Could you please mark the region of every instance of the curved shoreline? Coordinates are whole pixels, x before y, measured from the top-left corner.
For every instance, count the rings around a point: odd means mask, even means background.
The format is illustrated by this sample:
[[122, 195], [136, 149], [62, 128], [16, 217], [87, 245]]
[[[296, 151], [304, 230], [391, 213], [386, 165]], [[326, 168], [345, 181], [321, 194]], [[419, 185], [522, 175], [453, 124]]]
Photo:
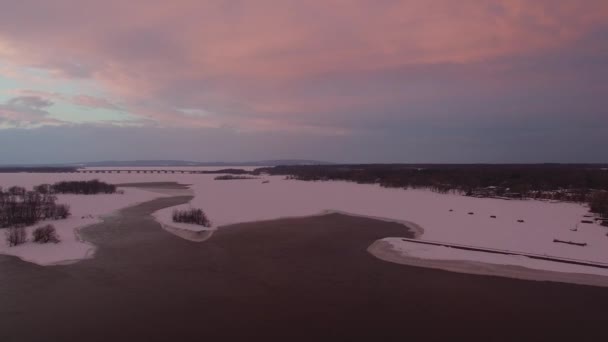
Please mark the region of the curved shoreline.
[[[206, 229], [202, 228], [197, 225], [193, 225], [181, 224], [181, 227], [167, 223], [158, 215], [156, 215], [159, 211], [167, 209], [172, 207], [166, 207], [152, 214], [152, 217], [167, 231], [177, 236], [193, 242], [201, 242], [205, 241], [211, 237], [215, 231], [236, 225], [256, 223], [270, 222], [293, 219], [302, 219], [316, 217], [321, 217], [326, 215], [337, 214], [358, 218], [362, 218], [391, 223], [396, 223], [402, 225], [417, 238], [423, 235], [424, 229], [418, 225], [410, 221], [399, 220], [381, 217], [357, 214], [338, 210], [323, 210], [317, 214], [298, 216], [287, 216], [268, 219], [248, 221], [238, 222], [226, 224]], [[208, 233], [208, 236], [203, 237], [203, 233]], [[186, 227], [191, 225], [192, 229]]]
[[494, 276], [526, 280], [539, 281], [546, 281], [605, 287], [608, 287], [608, 277], [590, 274], [550, 271], [513, 265], [489, 263], [475, 261], [455, 260], [426, 259], [413, 257], [405, 255], [394, 249], [390, 243], [382, 240], [377, 240], [368, 247], [368, 252], [373, 256], [384, 261], [403, 265], [436, 269], [459, 273]]
[[188, 229], [172, 226], [162, 222], [155, 217], [155, 221], [159, 223], [164, 230], [172, 234], [189, 241], [196, 242], [203, 242], [207, 240], [212, 236], [216, 229], [212, 228], [211, 229], [195, 230]]
[[[530, 267], [479, 261], [475, 261], [452, 259], [445, 260], [420, 258], [408, 256], [394, 249], [391, 244], [381, 240], [373, 241], [367, 250], [372, 256], [384, 261], [411, 266], [445, 270], [445, 271], [477, 275], [485, 275], [536, 281], [548, 281], [586, 285], [608, 287], [608, 277], [594, 274], [553, 271]], [[414, 222], [383, 217], [364, 215], [338, 210], [326, 209], [316, 214], [300, 216], [287, 216], [270, 219], [239, 222], [227, 224], [207, 229], [202, 229], [194, 224], [192, 229], [172, 225], [156, 215], [152, 215], [165, 231], [183, 239], [193, 242], [206, 242], [219, 230], [239, 225], [279, 221], [283, 220], [311, 218], [334, 214], [338, 214], [353, 217], [370, 219], [385, 222], [396, 223], [403, 226], [412, 234], [414, 239], [419, 239], [424, 233], [424, 229]]]
[[415, 239], [418, 238], [424, 234], [424, 229], [419, 225], [413, 222], [404, 220], [393, 219], [375, 216], [363, 215], [342, 211], [331, 210], [325, 210], [321, 215], [326, 214], [330, 214], [335, 213], [355, 217], [366, 218], [380, 221], [400, 224], [404, 226], [413, 234]]
[[[544, 283], [497, 277], [481, 276], [417, 267], [408, 267], [378, 259], [368, 253], [369, 244], [386, 236], [413, 237], [412, 233], [399, 224], [337, 214], [279, 221], [234, 225], [216, 232], [213, 238], [200, 245], [168, 235], [150, 215], [154, 211], [177, 202], [188, 202], [189, 196], [178, 198], [162, 198], [123, 210], [119, 216], [108, 217], [103, 223], [83, 230], [83, 237], [100, 247], [95, 257], [69, 266], [44, 267], [0, 257], [0, 266], [6, 273], [6, 281], [0, 283], [2, 298], [0, 340], [31, 341], [51, 340], [66, 341], [89, 339], [104, 341], [140, 340], [159, 341], [168, 335], [177, 340], [226, 340], [257, 339], [269, 341], [294, 339], [323, 340], [330, 336], [338, 340], [412, 339], [417, 340], [498, 340], [508, 341], [561, 339], [606, 340], [607, 333], [603, 316], [608, 306], [608, 294], [604, 288], [549, 282]], [[426, 329], [438, 325], [443, 329]], [[31, 329], [32, 320], [38, 329]]]
[[[421, 267], [474, 275], [483, 275], [537, 281], [546, 281], [604, 287], [608, 287], [608, 277], [594, 274], [553, 271], [514, 265], [477, 261], [460, 260], [456, 259], [450, 260], [417, 258], [405, 255], [393, 248], [391, 244], [380, 239], [373, 242], [366, 251], [374, 257], [384, 261], [408, 266]], [[191, 230], [172, 226], [163, 222], [153, 215], [155, 219], [164, 230], [183, 239], [194, 242], [203, 242], [209, 240], [217, 231], [235, 226], [295, 219], [304, 219], [336, 214], [358, 218], [363, 218], [385, 222], [400, 224], [417, 239], [423, 235], [424, 229], [413, 222], [372, 216], [363, 215], [336, 210], [324, 210], [318, 214], [303, 216], [283, 217], [267, 220], [261, 220], [242, 222], [224, 225], [206, 230]]]

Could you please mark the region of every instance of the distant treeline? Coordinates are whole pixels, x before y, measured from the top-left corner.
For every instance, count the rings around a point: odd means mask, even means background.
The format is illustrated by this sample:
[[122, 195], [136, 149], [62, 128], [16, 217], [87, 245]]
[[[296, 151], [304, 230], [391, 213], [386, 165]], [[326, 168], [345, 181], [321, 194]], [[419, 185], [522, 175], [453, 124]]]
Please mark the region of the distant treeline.
[[378, 185], [394, 188], [423, 188], [442, 193], [457, 193], [465, 195], [472, 195], [483, 192], [479, 190], [491, 188], [492, 196], [507, 195], [511, 197], [565, 200], [589, 203], [592, 210], [608, 217], [607, 193], [608, 187], [608, 165], [541, 164], [525, 165], [519, 164], [497, 165], [452, 165], [422, 164], [413, 165], [391, 164], [366, 164], [362, 165], [326, 165], [282, 166], [256, 169], [255, 173], [267, 173], [273, 175], [284, 175], [295, 179], [309, 181], [335, 180]]
[[55, 183], [51, 185], [46, 184], [40, 185], [35, 187], [35, 190], [43, 193], [48, 192], [58, 194], [97, 194], [101, 193], [108, 194], [115, 193], [117, 189], [115, 185], [106, 183], [95, 179], [96, 180], [84, 181], [63, 181]]
[[554, 165], [541, 166], [537, 165], [461, 165], [423, 168], [405, 165], [326, 165], [322, 166], [282, 166], [271, 168], [256, 169], [256, 172], [264, 172], [274, 175], [288, 175], [300, 180], [342, 180], [360, 183], [374, 183], [389, 187], [412, 188], [430, 188], [440, 192], [456, 191], [465, 193], [476, 188], [494, 186], [509, 188], [511, 192], [529, 193], [533, 191], [549, 191], [558, 189], [585, 190], [595, 189], [608, 190], [608, 170], [601, 168], [573, 167], [569, 165], [562, 167]]
[[248, 174], [249, 172], [245, 170], [241, 169], [240, 169], [228, 168], [230, 169], [226, 169], [207, 171], [202, 171], [202, 173], [209, 174], [223, 174], [221, 173], [228, 174]]
[[216, 180], [241, 180], [256, 179], [256, 177], [247, 176], [241, 175], [234, 175], [228, 174], [230, 175], [225, 175], [217, 176], [213, 179]]

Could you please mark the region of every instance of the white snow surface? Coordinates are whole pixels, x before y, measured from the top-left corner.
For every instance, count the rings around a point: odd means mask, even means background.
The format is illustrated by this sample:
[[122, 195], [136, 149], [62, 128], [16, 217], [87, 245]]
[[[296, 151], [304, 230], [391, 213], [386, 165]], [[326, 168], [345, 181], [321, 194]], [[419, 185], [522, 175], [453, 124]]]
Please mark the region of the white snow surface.
[[562, 263], [546, 260], [542, 260], [516, 255], [505, 255], [465, 250], [443, 246], [438, 246], [411, 242], [402, 240], [401, 238], [392, 237], [380, 240], [389, 243], [395, 251], [399, 252], [402, 256], [421, 259], [436, 260], [482, 261], [489, 264], [510, 265], [549, 271], [571, 273], [594, 274], [599, 275], [608, 276], [608, 269], [604, 269], [581, 265]]
[[[520, 252], [608, 263], [608, 229], [595, 224], [578, 224], [578, 231], [571, 231], [589, 210], [585, 206], [571, 203], [553, 203], [529, 200], [504, 200], [439, 194], [424, 190], [387, 189], [376, 185], [364, 185], [345, 182], [306, 182], [266, 176], [270, 183], [262, 184], [261, 180], [215, 181], [205, 174], [191, 183], [196, 196], [190, 204], [179, 206], [185, 208], [190, 206], [204, 209], [215, 227], [237, 223], [274, 219], [286, 217], [300, 217], [318, 214], [329, 210], [402, 222], [413, 222], [423, 229], [422, 239]], [[572, 272], [576, 269], [581, 273], [606, 274], [603, 269], [536, 260], [523, 257], [498, 257], [494, 254], [451, 250], [449, 254], [428, 252], [423, 254], [418, 251], [417, 257], [457, 260], [472, 260], [502, 264], [512, 264], [517, 258], [517, 264], [533, 268]], [[170, 214], [174, 208], [166, 208], [154, 214], [157, 220], [165, 224], [171, 224]], [[588, 243], [586, 247], [553, 243], [554, 238], [563, 240]], [[410, 244], [399, 245], [398, 241], [393, 241], [395, 247], [405, 251]]]
[[[196, 196], [190, 204], [179, 206], [183, 208], [192, 207], [202, 208], [211, 220], [214, 228], [235, 223], [315, 215], [330, 210], [397, 221], [413, 222], [425, 230], [420, 239], [451, 243], [598, 262], [608, 263], [608, 229], [599, 225], [579, 223], [588, 210], [584, 205], [569, 203], [551, 203], [543, 201], [476, 198], [447, 194], [439, 194], [424, 190], [408, 190], [383, 188], [376, 185], [363, 185], [347, 182], [307, 182], [285, 179], [281, 176], [264, 176], [259, 179], [245, 180], [214, 181], [215, 175], [179, 174], [21, 174], [0, 174], [0, 186], [41, 184], [68, 179], [98, 179], [113, 183], [156, 182], [172, 181], [190, 185]], [[420, 257], [441, 259], [447, 257], [453, 260], [474, 260], [492, 263], [510, 263], [487, 253], [463, 253], [423, 252], [418, 251]], [[573, 265], [557, 264], [550, 267], [544, 262], [527, 258], [520, 258], [522, 265], [532, 268], [559, 270], [573, 273]], [[169, 217], [174, 208], [166, 208], [153, 214], [161, 224], [175, 225]], [[588, 243], [586, 247], [554, 243], [553, 238]], [[603, 270], [586, 267], [584, 271], [603, 274]], [[409, 247], [395, 243], [395, 247], [411, 253]], [[570, 231], [578, 224], [578, 231]], [[518, 223], [517, 219], [523, 219], [525, 223]], [[179, 228], [192, 228], [191, 224]], [[266, 185], [261, 180], [270, 180]]]

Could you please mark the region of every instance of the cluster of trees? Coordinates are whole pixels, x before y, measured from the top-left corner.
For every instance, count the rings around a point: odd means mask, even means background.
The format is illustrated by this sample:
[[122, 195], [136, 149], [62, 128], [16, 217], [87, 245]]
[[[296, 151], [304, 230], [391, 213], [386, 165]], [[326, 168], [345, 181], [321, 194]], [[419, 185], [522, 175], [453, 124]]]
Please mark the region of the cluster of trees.
[[91, 180], [89, 181], [66, 181], [58, 182], [52, 185], [48, 185], [46, 184], [36, 187], [37, 191], [47, 191], [51, 193], [60, 194], [97, 194], [101, 193], [108, 194], [115, 193], [117, 189], [115, 185], [102, 182], [98, 180]]
[[34, 224], [41, 220], [48, 219], [61, 219], [66, 218], [70, 215], [69, 206], [62, 204], [57, 204], [55, 196], [47, 192], [43, 193], [36, 191], [28, 191], [24, 188], [20, 187], [12, 187], [5, 191], [0, 188], [0, 228], [4, 228], [12, 226], [25, 226]]
[[24, 227], [11, 227], [5, 232], [6, 234], [6, 241], [9, 247], [11, 247], [19, 245], [25, 243], [27, 239], [26, 232]]
[[589, 200], [590, 211], [598, 214], [604, 219], [603, 224], [608, 226], [608, 191], [600, 191], [602, 192], [597, 192], [592, 195], [590, 201]]
[[[27, 240], [25, 227], [46, 219], [66, 219], [70, 214], [69, 205], [56, 203], [56, 194], [83, 194], [116, 193], [116, 186], [95, 180], [91, 181], [65, 181], [52, 184], [43, 184], [34, 186], [33, 190], [29, 191], [22, 187], [14, 186], [4, 190], [0, 187], [0, 228], [8, 228], [5, 233], [8, 246], [15, 246], [23, 243]], [[35, 229], [33, 233], [33, 241], [39, 243], [60, 242], [55, 229], [51, 224]]]
[[202, 171], [202, 173], [211, 174], [225, 173], [226, 174], [245, 174], [250, 173], [247, 171], [242, 169], [238, 169], [228, 168], [230, 169], [225, 169], [206, 171]]
[[255, 177], [248, 176], [244, 176], [226, 175], [220, 175], [222, 176], [217, 176], [213, 179], [216, 180], [242, 180], [251, 179], [255, 179]]
[[285, 175], [301, 180], [343, 180], [361, 183], [375, 183], [390, 187], [413, 188], [432, 188], [438, 191], [461, 191], [465, 192], [470, 189], [492, 186], [499, 186], [519, 192], [528, 193], [535, 191], [546, 191], [558, 189], [608, 189], [608, 171], [598, 166], [549, 164], [527, 165], [448, 165], [433, 164], [429, 165], [385, 164], [367, 164], [365, 165], [317, 165], [285, 166], [257, 169], [256, 173], [266, 173], [274, 175]]
[[210, 221], [202, 209], [191, 208], [184, 210], [177, 210], [177, 209], [173, 211], [172, 216], [173, 222], [182, 223], [187, 223], [201, 225], [205, 227], [210, 227], [211, 223]]
[[[59, 243], [60, 241], [59, 237], [54, 226], [49, 224], [41, 227], [36, 228], [33, 232], [33, 240], [34, 242], [43, 244], [48, 243]], [[10, 247], [19, 245], [25, 243], [27, 240], [27, 235], [25, 227], [21, 226], [9, 228], [6, 232], [6, 242]]]
[[55, 227], [49, 224], [44, 226], [36, 228], [33, 233], [34, 242], [39, 243], [56, 243], [60, 242]]
[[69, 205], [56, 203], [56, 198], [55, 194], [83, 194], [116, 193], [116, 185], [104, 183], [97, 180], [90, 181], [64, 181], [51, 184], [43, 184], [35, 186], [31, 192], [22, 187], [14, 186], [4, 190], [0, 187], [0, 228], [4, 228], [14, 226], [26, 226], [34, 224], [42, 220], [49, 219], [66, 219], [70, 214]]
[[314, 165], [282, 166], [257, 169], [254, 174], [267, 173], [273, 175], [284, 175], [291, 178], [308, 181], [329, 180], [351, 181], [359, 183], [379, 184], [386, 187], [407, 188], [425, 188], [442, 193], [472, 194], [477, 189], [496, 187], [497, 196], [507, 193], [518, 194], [523, 198], [551, 199], [584, 202], [589, 202], [595, 193], [608, 190], [608, 171], [605, 165], [569, 164], [501, 164], [475, 164], [461, 165], [445, 164], [366, 164], [364, 165]]

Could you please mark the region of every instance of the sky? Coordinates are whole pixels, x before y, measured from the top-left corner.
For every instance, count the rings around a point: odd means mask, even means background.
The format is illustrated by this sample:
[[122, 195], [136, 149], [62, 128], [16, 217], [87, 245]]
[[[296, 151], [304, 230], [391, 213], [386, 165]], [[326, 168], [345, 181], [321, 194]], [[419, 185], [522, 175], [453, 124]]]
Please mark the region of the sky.
[[273, 159], [311, 159], [336, 162], [477, 163], [584, 162], [608, 162], [608, 0], [233, 0], [229, 1], [201, 0], [0, 0], [0, 164], [77, 162], [102, 160], [175, 159], [202, 161], [243, 161]]

